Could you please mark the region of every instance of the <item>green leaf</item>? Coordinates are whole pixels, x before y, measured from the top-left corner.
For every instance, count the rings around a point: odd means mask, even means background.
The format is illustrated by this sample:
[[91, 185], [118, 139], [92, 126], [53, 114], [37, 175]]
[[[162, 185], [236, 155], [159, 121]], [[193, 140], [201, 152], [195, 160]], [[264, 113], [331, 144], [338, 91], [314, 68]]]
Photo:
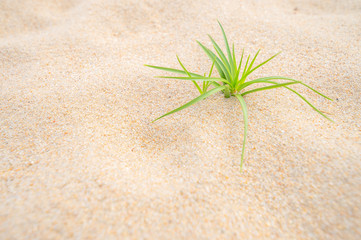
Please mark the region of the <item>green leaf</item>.
[[[229, 66], [228, 66], [229, 64], [226, 59], [224, 63], [224, 59], [221, 59], [222, 63], [225, 67], [228, 78], [229, 79], [231, 79], [232, 74], [230, 68], [229, 70]], [[219, 56], [219, 54], [220, 54], [218, 50], [216, 49], [215, 49]]]
[[[208, 88], [210, 85], [211, 84], [215, 85], [217, 87], [221, 85], [216, 82], [206, 81], [204, 81], [203, 84], [203, 92], [206, 92]], [[214, 58], [212, 65], [210, 69], [210, 71], [208, 75], [208, 77], [211, 77], [215, 63], [215, 59]]]
[[215, 82], [209, 82], [216, 87], [221, 86], [219, 83]]
[[221, 28], [224, 39], [227, 52], [230, 64], [233, 60], [232, 59], [232, 57], [230, 49], [226, 35], [224, 30], [220, 22], [218, 20], [219, 25]]
[[245, 147], [247, 134], [248, 128], [248, 115], [247, 106], [245, 101], [243, 97], [239, 94], [235, 94], [235, 95], [239, 101], [241, 105], [243, 113], [244, 125], [244, 136], [242, 149], [241, 162], [240, 166], [241, 170], [242, 171], [244, 159]]
[[[145, 66], [161, 70], [175, 73], [178, 73], [186, 75], [188, 74], [184, 71], [176, 69], [163, 67], [157, 66], [147, 65], [143, 65]], [[197, 77], [201, 77], [203, 76], [195, 73], [190, 72], [188, 73], [192, 75], [190, 76]], [[221, 85], [220, 84], [216, 82], [213, 82], [212, 80], [211, 84], [217, 87]]]
[[[178, 73], [186, 75], [188, 74], [184, 71], [176, 69], [163, 67], [157, 66], [147, 65], [143, 65], [151, 68], [153, 68], [161, 70], [175, 73]], [[192, 75], [190, 76], [198, 76], [198, 77], [202, 75], [200, 75], [195, 73], [187, 72], [190, 74]]]
[[217, 59], [214, 58], [210, 71], [208, 77], [211, 77], [211, 73], [212, 74], [215, 63], [215, 60]]
[[212, 61], [215, 57], [216, 59], [216, 67], [219, 73], [222, 78], [230, 79], [230, 77], [227, 71], [227, 69], [219, 58], [210, 50], [202, 44], [201, 43], [197, 41], [197, 42], [205, 52]]
[[268, 80], [278, 80], [276, 79], [283, 80], [287, 80], [299, 82], [301, 83], [302, 82], [293, 79], [284, 77], [276, 76], [270, 76], [272, 77], [268, 77], [260, 78], [243, 83], [243, 85], [240, 81], [236, 87], [237, 91], [239, 91], [253, 84], [258, 83], [267, 83]]
[[223, 90], [225, 87], [226, 86], [221, 86], [216, 88], [215, 88], [205, 93], [204, 93], [196, 98], [178, 108], [175, 109], [159, 117], [153, 121], [151, 122], [154, 122], [166, 116], [174, 113], [184, 109], [206, 98], [218, 92]]
[[260, 51], [260, 48], [255, 55], [252, 61], [251, 62], [251, 63], [248, 68], [247, 70], [247, 74], [249, 72], [253, 65], [255, 60], [258, 55]]
[[[176, 56], [179, 63], [183, 69], [187, 74], [190, 78], [191, 76], [191, 75], [187, 70], [180, 60], [177, 54]], [[197, 81], [192, 81], [194, 85], [195, 85], [201, 95], [203, 93], [202, 90], [196, 82]]]
[[190, 73], [189, 73], [180, 60], [177, 54], [176, 56], [179, 63], [183, 69], [187, 74], [190, 78], [191, 77]]
[[245, 79], [245, 77], [244, 77], [247, 71], [247, 68], [250, 57], [250, 55], [249, 55], [246, 62], [243, 73], [242, 74], [242, 79]]
[[254, 71], [268, 62], [274, 58], [282, 52], [278, 52], [278, 53], [274, 55], [265, 61], [258, 65], [256, 67], [249, 71], [247, 73], [245, 76], [246, 77], [252, 73]]
[[184, 77], [168, 76], [155, 76], [155, 78], [160, 78], [171, 79], [188, 80], [205, 81], [210, 81], [215, 82], [219, 81], [223, 82], [227, 84], [229, 84], [229, 81], [225, 79], [221, 78], [207, 77], [201, 77], [203, 76], [197, 77]]
[[301, 84], [306, 87], [308, 88], [319, 95], [331, 101], [332, 101], [334, 100], [324, 95], [311, 87], [307, 85], [302, 82], [299, 84]]
[[226, 78], [225, 75], [225, 74], [222, 69], [221, 65], [220, 65], [221, 63], [220, 59], [210, 50], [201, 43], [198, 40], [197, 42], [210, 59], [214, 60], [215, 58], [215, 65], [219, 73], [222, 78]]
[[233, 62], [233, 69], [235, 70], [234, 74], [236, 75], [234, 80], [236, 81], [238, 77], [236, 74], [237, 74], [237, 66], [236, 59], [235, 55], [234, 44], [232, 44], [232, 48]]
[[276, 83], [276, 85], [275, 85], [264, 87], [253, 89], [249, 91], [243, 93], [240, 95], [244, 96], [251, 93], [260, 91], [267, 90], [275, 88], [283, 87], [289, 85], [300, 83], [301, 82], [290, 82], [286, 83], [280, 83], [282, 84]]
[[306, 84], [300, 81], [290, 78], [279, 76], [273, 76], [269, 77], [266, 77], [257, 79], [243, 83], [241, 86], [237, 85], [236, 88], [238, 91], [246, 87], [255, 83], [262, 82], [263, 82], [266, 80], [287, 80], [300, 83], [302, 85], [308, 88], [317, 94], [329, 100], [333, 101], [334, 100], [330, 98], [319, 92], [313, 88]]
[[216, 51], [221, 59], [223, 63], [227, 68], [229, 74], [231, 75], [231, 71], [232, 69], [230, 64], [224, 54], [220, 47], [218, 45], [210, 35], [208, 35]]
[[[304, 97], [299, 93], [296, 91], [288, 87], [284, 87], [287, 89], [293, 92], [297, 95], [311, 107], [317, 112], [321, 115], [327, 119], [332, 122], [334, 122], [333, 120], [328, 117], [323, 113], [315, 107]], [[274, 84], [278, 84], [279, 83], [269, 81], [269, 82]]]
[[238, 77], [242, 66], [242, 62], [244, 54], [244, 50], [243, 48], [241, 58], [237, 69], [236, 80], [237, 81], [236, 85], [237, 85], [239, 81], [238, 82]]

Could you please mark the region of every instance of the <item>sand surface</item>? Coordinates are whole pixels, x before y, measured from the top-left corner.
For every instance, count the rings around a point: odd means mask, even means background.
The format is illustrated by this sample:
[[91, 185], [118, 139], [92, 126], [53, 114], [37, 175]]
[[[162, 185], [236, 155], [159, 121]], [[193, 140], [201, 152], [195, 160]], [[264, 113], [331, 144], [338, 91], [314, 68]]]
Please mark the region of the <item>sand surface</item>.
[[[361, 1], [357, 0], [256, 0], [143, 1], [129, 0], [0, 0], [0, 239], [360, 239], [361, 165]], [[194, 40], [199, 40], [209, 47], [208, 33], [223, 45], [217, 18], [222, 22], [230, 40], [234, 42], [238, 56], [244, 47], [246, 54], [253, 54], [261, 47], [258, 63], [280, 50], [282, 54], [250, 77], [250, 79], [270, 75], [283, 75], [304, 81], [335, 100], [328, 101], [300, 86], [293, 87], [336, 121], [331, 123], [319, 115], [294, 94], [283, 88], [246, 95], [249, 114], [249, 130], [244, 171], [239, 171], [243, 133], [243, 121], [241, 107], [235, 98], [226, 99], [219, 93], [185, 110], [154, 123], [153, 119], [197, 96], [197, 92], [191, 82], [153, 79], [161, 72], [142, 66], [148, 64], [177, 67], [176, 53], [191, 71], [203, 74], [210, 68], [210, 62]]]

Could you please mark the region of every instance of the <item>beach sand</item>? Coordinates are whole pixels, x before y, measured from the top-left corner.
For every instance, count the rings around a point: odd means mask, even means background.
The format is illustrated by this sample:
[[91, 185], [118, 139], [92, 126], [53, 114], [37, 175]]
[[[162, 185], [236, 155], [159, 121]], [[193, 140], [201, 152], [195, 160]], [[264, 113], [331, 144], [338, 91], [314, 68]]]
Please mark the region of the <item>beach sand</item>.
[[[248, 0], [150, 1], [116, 0], [1, 0], [0, 8], [0, 239], [360, 239], [361, 208], [361, 139], [361, 2], [357, 0], [338, 1], [334, 0]], [[176, 53], [189, 70], [202, 74], [209, 71], [211, 63], [195, 40], [211, 46], [207, 34], [211, 34], [223, 46], [222, 38], [217, 19], [223, 24], [230, 42], [234, 42], [237, 55], [245, 48], [245, 54], [254, 54], [261, 48], [256, 64], [282, 50], [281, 55], [250, 76], [250, 80], [264, 76], [279, 75], [301, 80], [335, 100], [329, 101], [300, 86], [294, 87], [312, 103], [331, 117], [335, 123], [326, 120], [294, 94], [286, 89], [276, 89], [250, 94], [245, 97], [249, 113], [249, 128], [243, 173], [240, 168], [243, 133], [243, 119], [240, 105], [235, 98], [226, 99], [219, 93], [182, 111], [153, 123], [154, 119], [199, 95], [191, 82], [153, 78], [163, 72], [142, 66], [148, 64], [179, 68]]]

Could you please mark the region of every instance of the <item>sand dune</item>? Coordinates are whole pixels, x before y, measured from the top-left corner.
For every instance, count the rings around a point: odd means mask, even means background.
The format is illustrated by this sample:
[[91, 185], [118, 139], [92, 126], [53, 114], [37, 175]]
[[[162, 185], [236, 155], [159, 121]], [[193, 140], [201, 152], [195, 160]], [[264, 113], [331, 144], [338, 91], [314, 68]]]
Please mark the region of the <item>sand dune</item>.
[[[298, 239], [360, 239], [361, 102], [361, 41], [361, 2], [356, 0], [339, 1], [283, 0], [176, 1], [92, 0], [2, 0], [0, 7], [0, 239]], [[177, 67], [176, 53], [190, 70], [204, 74], [211, 64], [194, 40], [199, 40], [209, 47], [208, 32], [218, 41], [223, 41], [216, 19], [222, 22], [230, 40], [234, 42], [238, 54], [244, 47], [247, 54], [253, 54], [261, 47], [258, 62], [281, 50], [282, 54], [252, 76], [282, 75], [301, 80], [336, 100], [328, 101], [301, 87], [295, 87], [336, 122], [331, 124], [289, 91], [280, 89], [246, 95], [250, 125], [243, 173], [239, 172], [243, 132], [242, 112], [236, 99], [225, 99], [221, 94], [213, 96], [185, 110], [154, 123], [153, 119], [197, 96], [197, 92], [191, 83], [152, 78], [160, 72], [142, 67], [147, 64]]]

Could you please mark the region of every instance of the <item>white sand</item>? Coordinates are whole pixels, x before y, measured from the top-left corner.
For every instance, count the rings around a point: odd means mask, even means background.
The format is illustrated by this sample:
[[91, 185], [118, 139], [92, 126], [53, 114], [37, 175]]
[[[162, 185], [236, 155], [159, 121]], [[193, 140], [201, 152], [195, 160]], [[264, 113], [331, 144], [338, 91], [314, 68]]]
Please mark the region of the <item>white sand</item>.
[[[62, 0], [0, 0], [0, 239], [296, 239], [360, 239], [361, 107], [361, 2], [357, 0], [307, 0], [209, 1]], [[223, 41], [216, 19], [222, 22], [230, 40], [234, 41], [238, 54], [244, 47], [247, 54], [262, 48], [258, 62], [281, 50], [282, 54], [252, 76], [281, 75], [300, 79], [338, 101], [330, 102], [301, 87], [294, 87], [335, 120], [335, 124], [324, 119], [292, 93], [281, 89], [247, 95], [250, 126], [243, 174], [239, 172], [243, 132], [242, 112], [236, 98], [226, 99], [219, 93], [185, 110], [152, 124], [151, 120], [197, 96], [197, 92], [190, 82], [153, 79], [161, 72], [143, 67], [148, 64], [176, 67], [178, 55], [190, 70], [201, 73], [208, 71], [211, 64], [194, 40], [200, 40], [209, 47], [208, 32], [218, 41]]]

